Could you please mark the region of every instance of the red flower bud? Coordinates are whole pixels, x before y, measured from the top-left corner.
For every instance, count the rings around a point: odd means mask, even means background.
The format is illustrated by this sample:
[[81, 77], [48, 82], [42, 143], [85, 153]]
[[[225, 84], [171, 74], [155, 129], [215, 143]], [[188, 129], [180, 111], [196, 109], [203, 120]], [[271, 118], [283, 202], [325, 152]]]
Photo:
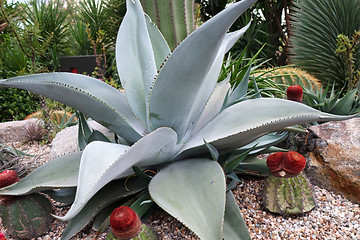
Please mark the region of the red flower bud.
[[139, 234], [141, 230], [141, 222], [139, 217], [130, 207], [122, 206], [117, 208], [112, 212], [112, 213], [110, 217], [110, 222], [114, 236], [121, 240], [127, 240], [133, 238]]
[[302, 102], [303, 96], [303, 90], [301, 86], [297, 85], [291, 85], [293, 86], [289, 86], [287, 90], [287, 99], [290, 100], [298, 102]]
[[267, 159], [267, 165], [273, 175], [280, 177], [293, 177], [301, 173], [301, 171], [305, 168], [306, 164], [306, 160], [302, 155], [298, 153], [293, 151], [290, 151], [285, 153], [283, 152], [278, 152], [270, 155]]
[[6, 170], [0, 173], [0, 188], [2, 188], [13, 184], [19, 181], [21, 181], [20, 180], [17, 174], [14, 170]]
[[2, 233], [0, 233], [0, 240], [7, 240], [4, 234]]

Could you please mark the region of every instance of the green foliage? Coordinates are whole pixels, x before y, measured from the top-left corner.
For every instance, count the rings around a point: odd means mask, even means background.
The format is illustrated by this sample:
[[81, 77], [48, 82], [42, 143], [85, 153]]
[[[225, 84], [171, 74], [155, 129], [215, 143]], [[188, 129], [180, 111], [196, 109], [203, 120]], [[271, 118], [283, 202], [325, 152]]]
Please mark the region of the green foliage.
[[356, 113], [360, 112], [360, 101], [358, 95], [358, 90], [354, 89], [349, 91], [344, 95], [342, 97], [342, 91], [335, 91], [335, 84], [331, 88], [331, 92], [329, 88], [330, 86], [329, 84], [324, 90], [323, 86], [315, 91], [311, 89], [304, 88], [304, 92], [305, 96], [304, 99], [304, 103], [314, 108], [321, 110], [321, 111], [336, 114], [347, 115]]
[[39, 103], [38, 99], [35, 95], [24, 90], [16, 89], [8, 89], [0, 88], [0, 102], [2, 103], [0, 106], [0, 122], [15, 120], [22, 120], [29, 114], [35, 111], [39, 108]]
[[265, 209], [273, 213], [281, 214], [286, 215], [297, 215], [305, 213], [311, 211], [315, 206], [315, 201], [312, 195], [312, 188], [309, 181], [303, 173], [293, 178], [281, 178], [273, 176], [269, 176], [266, 181], [263, 195], [264, 205]]
[[141, 0], [142, 5], [144, 9], [144, 12], [148, 14], [149, 16], [159, 29], [168, 43], [170, 48], [173, 49], [195, 29], [195, 9], [194, 0], [177, 1], [169, 0], [171, 1], [155, 0]]
[[[236, 164], [249, 166], [255, 171], [264, 166], [250, 159], [243, 158], [243, 152], [265, 151], [279, 136], [265, 138], [269, 133], [280, 131], [287, 127], [306, 122], [349, 119], [354, 116], [338, 116], [320, 112], [303, 104], [282, 99], [258, 98], [258, 89], [254, 83], [255, 99], [246, 96], [247, 81], [232, 86], [229, 81], [230, 76], [218, 83], [224, 56], [247, 29], [249, 25], [237, 31], [228, 33], [230, 26], [256, 0], [245, 0], [232, 5], [193, 32], [172, 52], [158, 29], [144, 13], [139, 0], [127, 0], [127, 12], [120, 27], [116, 45], [116, 61], [124, 93], [97, 79], [79, 74], [61, 73], [36, 74], [0, 80], [0, 86], [23, 88], [52, 98], [76, 109], [109, 129], [119, 136], [115, 142], [89, 141], [82, 152], [72, 153], [53, 160], [38, 168], [18, 183], [0, 190], [1, 195], [16, 195], [61, 188], [76, 188], [75, 198], [67, 214], [59, 219], [70, 220], [62, 238], [69, 239], [95, 216], [116, 201], [121, 201], [123, 205], [131, 197], [147, 188], [153, 201], [182, 222], [203, 239], [216, 239], [239, 240], [238, 236], [249, 240], [249, 234], [241, 221], [241, 212], [227, 193], [226, 178], [223, 165], [229, 175], [237, 169]], [[132, 174], [148, 170], [157, 174], [150, 179], [132, 178]], [[85, 139], [92, 134], [83, 121], [82, 133]], [[215, 147], [220, 157], [212, 149], [213, 161], [206, 143]], [[128, 179], [134, 180], [135, 184], [128, 188]], [[250, 77], [248, 66], [244, 78]], [[240, 221], [241, 227], [236, 227], [235, 221]], [[260, 141], [253, 146], [253, 141]]]
[[355, 56], [358, 52], [359, 50], [360, 34], [360, 30], [356, 31], [352, 36], [350, 40], [346, 35], [341, 34], [337, 36], [337, 44], [338, 48], [334, 51], [337, 55], [342, 57], [345, 62], [346, 66], [346, 77], [345, 81], [347, 82], [347, 90], [349, 91], [355, 88], [356, 86], [359, 87], [360, 72], [359, 68], [355, 64]]
[[23, 239], [31, 239], [36, 238], [42, 235], [50, 230], [52, 217], [51, 215], [52, 211], [52, 207], [50, 201], [44, 196], [36, 193], [24, 196], [16, 197], [10, 200], [12, 202], [5, 204], [0, 204], [0, 214], [2, 221], [2, 223], [6, 229], [7, 233], [16, 238]]
[[22, 158], [27, 154], [12, 148], [6, 147], [0, 144], [0, 172], [2, 172], [5, 170], [14, 170], [20, 178], [27, 174], [29, 170], [28, 166], [25, 165], [21, 163]]
[[[151, 228], [144, 224], [142, 224], [142, 228], [140, 233], [135, 237], [128, 240], [158, 240], [158, 238], [154, 232]], [[107, 236], [106, 240], [116, 240], [119, 238], [114, 237], [114, 236], [111, 231]]]
[[[360, 29], [360, 0], [320, 0], [316, 1], [306, 0], [295, 2], [294, 15], [292, 16], [293, 32], [291, 39], [292, 46], [291, 51], [291, 61], [297, 66], [305, 70], [310, 74], [319, 79], [324, 86], [335, 83], [335, 88], [338, 90], [342, 89], [347, 83], [346, 82], [348, 67], [347, 61], [342, 57], [338, 56], [335, 52], [337, 48], [337, 38], [340, 33], [349, 38], [355, 33], [354, 32]], [[354, 66], [358, 69], [360, 65], [359, 51], [354, 54]]]

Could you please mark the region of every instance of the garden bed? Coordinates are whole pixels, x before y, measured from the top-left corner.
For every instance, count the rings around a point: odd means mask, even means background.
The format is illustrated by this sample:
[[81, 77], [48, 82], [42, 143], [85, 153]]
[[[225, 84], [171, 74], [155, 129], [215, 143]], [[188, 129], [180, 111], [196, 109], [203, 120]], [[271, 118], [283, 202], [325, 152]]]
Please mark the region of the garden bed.
[[[262, 200], [261, 193], [264, 179], [251, 177], [242, 177], [242, 182], [234, 189], [234, 193], [250, 232], [252, 239], [272, 240], [281, 239], [322, 239], [326, 240], [339, 239], [350, 239], [355, 240], [360, 239], [360, 234], [358, 230], [360, 226], [360, 208], [358, 204], [355, 204], [340, 196], [318, 187], [315, 185], [313, 193], [317, 203], [316, 208], [309, 213], [296, 217], [286, 217], [279, 215], [274, 215], [264, 211], [261, 204]], [[159, 236], [161, 240], [199, 239], [180, 223], [163, 211], [159, 210], [146, 221]], [[35, 167], [49, 160], [48, 156], [50, 150], [50, 146], [37, 143], [21, 144], [17, 143], [7, 144], [34, 156], [23, 159], [25, 164]], [[38, 238], [43, 240], [56, 239], [60, 239], [62, 232], [67, 223], [58, 220], [54, 220], [51, 230], [48, 234]], [[106, 233], [97, 235], [90, 227], [86, 227], [72, 239], [106, 239]], [[60, 215], [64, 215], [67, 209], [57, 209], [55, 214]], [[1, 227], [1, 231], [6, 234], [6, 230]], [[6, 236], [8, 240], [12, 240], [13, 238]]]

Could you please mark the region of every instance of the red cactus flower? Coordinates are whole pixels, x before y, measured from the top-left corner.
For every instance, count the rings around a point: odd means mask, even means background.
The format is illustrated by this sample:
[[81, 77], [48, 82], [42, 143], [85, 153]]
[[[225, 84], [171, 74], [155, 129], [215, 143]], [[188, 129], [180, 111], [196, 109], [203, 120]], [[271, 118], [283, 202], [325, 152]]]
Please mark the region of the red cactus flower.
[[4, 234], [2, 233], [0, 233], [0, 240], [7, 240]]
[[120, 240], [127, 240], [133, 238], [139, 234], [141, 230], [141, 222], [139, 217], [130, 207], [122, 206], [117, 208], [112, 212], [112, 213], [110, 217], [110, 222], [114, 236], [116, 237]]
[[302, 155], [298, 153], [293, 151], [290, 151], [285, 153], [283, 152], [278, 152], [270, 155], [267, 159], [267, 165], [273, 175], [280, 177], [293, 177], [301, 173], [301, 172], [305, 167], [306, 163], [306, 159]]
[[17, 174], [14, 170], [6, 170], [0, 173], [0, 188], [2, 188], [13, 184], [19, 181], [21, 181], [20, 180]]
[[289, 86], [287, 90], [287, 99], [290, 100], [298, 102], [302, 102], [303, 96], [303, 90], [301, 86], [297, 85], [291, 85], [293, 86]]

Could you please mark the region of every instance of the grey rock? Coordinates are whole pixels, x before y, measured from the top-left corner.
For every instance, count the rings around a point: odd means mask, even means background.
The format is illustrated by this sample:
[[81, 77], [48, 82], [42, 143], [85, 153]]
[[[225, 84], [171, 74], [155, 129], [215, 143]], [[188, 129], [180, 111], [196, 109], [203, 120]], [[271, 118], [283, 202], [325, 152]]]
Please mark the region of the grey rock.
[[[53, 159], [66, 154], [74, 152], [79, 151], [78, 144], [78, 125], [74, 126], [68, 127], [60, 131], [51, 142], [50, 159]], [[97, 130], [101, 132], [111, 140], [114, 138], [114, 134], [109, 130], [98, 123], [94, 121], [89, 121], [88, 123], [91, 128]]]
[[30, 119], [18, 121], [12, 121], [0, 123], [0, 143], [4, 144], [5, 146], [7, 143], [22, 142], [20, 143], [26, 142], [27, 138], [26, 137], [25, 127], [31, 124], [38, 124], [39, 120], [35, 118], [30, 118]]
[[326, 140], [327, 144], [318, 145], [309, 155], [309, 158], [307, 172], [310, 179], [313, 183], [328, 190], [341, 194], [356, 203], [360, 203], [360, 121], [359, 117], [345, 121], [331, 122], [311, 127], [310, 129], [322, 140]]

